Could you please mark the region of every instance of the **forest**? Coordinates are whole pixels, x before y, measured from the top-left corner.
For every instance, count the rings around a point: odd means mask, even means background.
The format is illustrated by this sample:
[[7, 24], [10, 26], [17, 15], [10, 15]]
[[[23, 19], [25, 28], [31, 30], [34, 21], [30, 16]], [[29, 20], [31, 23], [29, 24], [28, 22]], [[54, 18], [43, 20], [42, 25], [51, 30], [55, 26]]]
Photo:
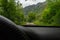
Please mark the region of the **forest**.
[[[46, 0], [43, 4], [42, 3], [38, 6], [35, 9], [34, 6], [31, 6], [32, 7], [31, 10], [30, 10], [27, 12], [27, 9], [29, 9], [30, 7], [28, 8], [27, 6], [25, 9], [22, 7], [22, 4], [19, 1], [17, 2], [15, 0], [0, 0], [0, 15], [1, 15], [9, 19], [18, 25], [26, 25], [27, 23], [33, 23], [33, 25], [39, 25], [39, 26], [60, 26], [60, 0]], [[36, 6], [36, 5], [35, 6]], [[33, 9], [34, 9], [34, 10]], [[32, 10], [32, 11], [31, 11]]]

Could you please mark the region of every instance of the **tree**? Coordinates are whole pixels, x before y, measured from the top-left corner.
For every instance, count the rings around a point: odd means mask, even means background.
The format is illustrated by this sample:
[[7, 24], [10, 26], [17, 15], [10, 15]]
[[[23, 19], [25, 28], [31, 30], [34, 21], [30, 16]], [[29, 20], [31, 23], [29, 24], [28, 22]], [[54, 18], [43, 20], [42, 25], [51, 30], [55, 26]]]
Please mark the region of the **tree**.
[[36, 18], [36, 14], [32, 12], [29, 12], [28, 17], [28, 22], [33, 22]]
[[15, 7], [16, 9], [15, 5], [15, 1], [13, 0], [7, 1], [9, 0], [3, 0], [1, 1], [2, 7], [3, 12], [2, 15], [14, 21], [13, 19], [15, 18], [13, 17], [16, 11]]
[[[39, 21], [49, 25], [55, 25], [53, 26], [57, 25], [55, 26], [60, 26], [60, 20], [59, 22], [60, 18], [60, 15], [59, 17], [60, 13], [60, 1], [58, 0], [50, 1], [52, 0], [47, 0], [47, 4], [48, 2], [47, 6], [43, 12], [41, 16], [41, 19], [39, 19], [43, 21]], [[53, 4], [53, 5], [52, 6], [52, 4]]]
[[14, 21], [20, 24], [22, 24], [24, 21], [25, 20], [23, 10], [22, 5], [18, 0], [16, 7], [16, 14], [17, 12], [16, 17], [17, 17], [16, 20], [18, 21]]
[[[15, 0], [1, 0], [1, 6], [2, 7], [1, 10], [0, 10], [1, 12], [0, 13], [2, 15], [13, 21], [13, 22], [15, 22], [16, 24], [20, 25], [22, 22], [24, 18], [24, 15], [23, 15], [22, 5], [19, 2], [17, 3], [15, 2]], [[1, 10], [2, 10], [2, 11]]]

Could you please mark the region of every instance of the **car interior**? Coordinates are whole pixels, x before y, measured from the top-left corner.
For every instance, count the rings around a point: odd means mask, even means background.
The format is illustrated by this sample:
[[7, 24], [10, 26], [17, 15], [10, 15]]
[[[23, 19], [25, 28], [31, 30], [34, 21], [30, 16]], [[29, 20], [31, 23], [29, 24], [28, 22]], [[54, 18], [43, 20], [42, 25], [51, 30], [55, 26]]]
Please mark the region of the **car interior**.
[[30, 27], [19, 26], [14, 23], [8, 19], [2, 16], [0, 16], [0, 40], [55, 40], [60, 39], [60, 28], [56, 27], [34, 27], [32, 26], [33, 27], [28, 26]]
[[0, 40], [60, 40], [60, 0], [0, 0]]

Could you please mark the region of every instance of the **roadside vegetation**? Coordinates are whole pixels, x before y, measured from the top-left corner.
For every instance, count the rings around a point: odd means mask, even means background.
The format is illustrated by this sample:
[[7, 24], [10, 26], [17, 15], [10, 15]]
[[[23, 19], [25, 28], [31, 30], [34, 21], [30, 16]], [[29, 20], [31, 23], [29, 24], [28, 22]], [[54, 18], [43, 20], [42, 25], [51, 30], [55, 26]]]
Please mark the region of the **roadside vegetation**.
[[[33, 11], [28, 12], [28, 14], [26, 15], [24, 15], [24, 11], [22, 5], [19, 1], [17, 2], [14, 0], [0, 0], [0, 15], [2, 15], [6, 17], [11, 20], [18, 25], [27, 25], [25, 24], [30, 23], [41, 26], [60, 26], [60, 0], [46, 0], [46, 5], [42, 12], [38, 12], [38, 13], [36, 12], [41, 10], [39, 9], [36, 11], [35, 12]], [[37, 6], [37, 8], [38, 8], [38, 7]]]

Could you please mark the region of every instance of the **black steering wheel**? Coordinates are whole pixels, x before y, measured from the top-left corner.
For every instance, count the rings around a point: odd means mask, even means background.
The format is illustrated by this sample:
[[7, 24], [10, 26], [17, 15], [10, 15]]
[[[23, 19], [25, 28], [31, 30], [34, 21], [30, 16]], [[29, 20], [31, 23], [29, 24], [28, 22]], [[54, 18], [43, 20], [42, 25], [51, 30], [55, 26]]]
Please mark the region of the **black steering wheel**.
[[[14, 23], [8, 19], [2, 16], [0, 16], [0, 40], [55, 40], [53, 39], [58, 40], [59, 39], [60, 40], [60, 28], [51, 28], [45, 27], [35, 28], [31, 28], [32, 30], [30, 30], [27, 28], [20, 26], [18, 26]], [[32, 31], [33, 29], [35, 31]]]
[[[22, 26], [18, 26], [8, 19], [2, 16], [0, 16], [0, 40], [39, 40], [39, 37], [32, 32], [28, 31], [23, 27]], [[36, 36], [36, 37], [35, 38], [35, 36]]]
[[1, 16], [0, 17], [0, 40], [4, 40], [2, 39], [9, 40], [25, 40], [26, 37], [23, 36], [27, 36], [22, 32], [24, 31], [19, 30], [17, 26], [15, 25], [17, 24], [15, 24], [6, 18]]

